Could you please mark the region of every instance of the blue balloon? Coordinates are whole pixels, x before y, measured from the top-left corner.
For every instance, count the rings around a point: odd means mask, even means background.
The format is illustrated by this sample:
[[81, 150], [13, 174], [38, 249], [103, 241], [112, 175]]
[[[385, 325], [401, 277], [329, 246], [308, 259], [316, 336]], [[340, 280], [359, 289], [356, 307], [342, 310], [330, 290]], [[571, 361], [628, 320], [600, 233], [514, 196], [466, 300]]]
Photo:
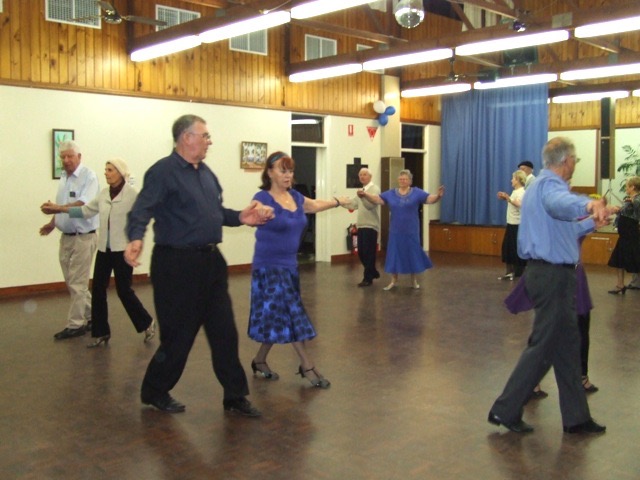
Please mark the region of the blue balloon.
[[378, 117], [378, 121], [381, 126], [383, 126], [387, 125], [388, 121], [388, 116], [385, 114], [380, 114]]
[[390, 106], [385, 109], [384, 114], [390, 116], [395, 114], [396, 112], [396, 111], [395, 107], [391, 106]]

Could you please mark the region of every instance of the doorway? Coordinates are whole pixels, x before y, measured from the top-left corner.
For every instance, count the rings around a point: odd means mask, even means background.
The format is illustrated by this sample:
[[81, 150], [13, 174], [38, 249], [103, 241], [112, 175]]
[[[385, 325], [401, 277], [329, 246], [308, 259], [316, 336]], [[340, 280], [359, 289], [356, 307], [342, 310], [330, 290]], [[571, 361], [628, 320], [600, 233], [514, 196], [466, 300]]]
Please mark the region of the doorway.
[[[403, 151], [402, 156], [404, 159], [404, 168], [409, 170], [413, 175], [413, 179], [412, 186], [419, 188], [424, 189], [424, 160], [423, 162], [424, 154], [422, 153]], [[419, 211], [418, 213], [420, 225], [419, 229], [420, 233], [420, 242], [424, 247], [423, 234], [423, 223], [424, 219], [423, 212], [425, 206], [424, 204], [419, 207]]]
[[[316, 167], [317, 161], [316, 148], [312, 147], [298, 147], [294, 146], [292, 149], [292, 156], [296, 164], [295, 169], [294, 184], [293, 188], [305, 196], [314, 199], [316, 198], [316, 187], [317, 183], [316, 174]], [[315, 262], [316, 246], [316, 228], [315, 215], [307, 215], [307, 227], [304, 231], [301, 237], [298, 253], [298, 263], [311, 263]]]

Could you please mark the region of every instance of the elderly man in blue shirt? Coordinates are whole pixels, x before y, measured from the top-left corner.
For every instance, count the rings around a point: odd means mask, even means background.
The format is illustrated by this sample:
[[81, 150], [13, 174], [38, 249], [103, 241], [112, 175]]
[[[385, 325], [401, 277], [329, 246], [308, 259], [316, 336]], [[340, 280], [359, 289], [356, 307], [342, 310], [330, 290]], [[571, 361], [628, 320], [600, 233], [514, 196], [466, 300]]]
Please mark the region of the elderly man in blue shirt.
[[544, 168], [524, 196], [521, 211], [521, 223], [518, 236], [518, 255], [528, 261], [525, 273], [525, 286], [535, 308], [535, 318], [529, 341], [501, 394], [490, 409], [488, 421], [496, 425], [502, 425], [514, 432], [525, 433], [533, 431], [533, 427], [522, 420], [523, 408], [534, 388], [553, 365], [558, 388], [564, 433], [603, 433], [606, 427], [598, 424], [592, 419], [581, 382], [580, 357], [579, 353], [580, 343], [575, 305], [576, 275], [575, 267], [579, 260], [579, 237], [607, 224], [612, 213], [603, 199], [595, 200], [570, 193], [568, 184], [576, 167], [575, 145], [566, 137], [555, 137], [546, 144], [542, 152]]
[[205, 120], [195, 115], [184, 115], [174, 122], [172, 130], [175, 148], [171, 155], [158, 161], [146, 172], [143, 187], [129, 215], [127, 231], [130, 242], [125, 249], [125, 260], [132, 266], [137, 266], [147, 224], [154, 218], [155, 245], [150, 268], [161, 344], [149, 364], [141, 388], [141, 401], [169, 413], [185, 412], [185, 405], [174, 399], [169, 393], [178, 382], [199, 329], [203, 326], [210, 346], [213, 369], [224, 390], [223, 410], [254, 417], [261, 414], [245, 397], [249, 392], [246, 376], [238, 358], [238, 336], [228, 289], [227, 263], [216, 245], [222, 242], [222, 226], [260, 225], [273, 218], [273, 209], [253, 200], [242, 212], [223, 207], [222, 189], [215, 174], [204, 162], [211, 139]]
[[[61, 231], [59, 250], [59, 261], [71, 299], [71, 303], [68, 313], [66, 327], [54, 335], [55, 340], [68, 339], [84, 335], [89, 330], [92, 316], [89, 283], [92, 261], [97, 245], [96, 231], [99, 221], [97, 217], [85, 219], [72, 218], [66, 213], [58, 213], [53, 216], [49, 222], [40, 228], [40, 235], [48, 235], [56, 228]], [[99, 194], [99, 182], [96, 174], [81, 163], [82, 155], [79, 145], [70, 139], [59, 143], [59, 152], [62, 169], [56, 199], [56, 204], [71, 207], [85, 206]], [[47, 209], [48, 201], [41, 205], [41, 211], [46, 214], [52, 213]]]

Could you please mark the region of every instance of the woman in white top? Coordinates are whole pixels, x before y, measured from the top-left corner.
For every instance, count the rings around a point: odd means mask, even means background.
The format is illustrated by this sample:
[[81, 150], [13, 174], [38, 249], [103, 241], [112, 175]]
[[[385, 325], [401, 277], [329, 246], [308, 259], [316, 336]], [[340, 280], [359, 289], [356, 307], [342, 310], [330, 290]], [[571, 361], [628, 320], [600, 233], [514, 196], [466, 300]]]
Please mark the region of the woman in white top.
[[520, 170], [516, 170], [512, 175], [511, 184], [514, 189], [510, 195], [505, 192], [498, 192], [497, 198], [508, 202], [506, 217], [507, 225], [502, 247], [502, 260], [506, 265], [506, 274], [498, 278], [500, 279], [513, 281], [513, 279], [521, 276], [527, 263], [518, 256], [517, 245], [518, 228], [520, 223], [520, 210], [522, 199], [525, 193], [526, 174]]
[[49, 213], [67, 213], [74, 218], [88, 218], [99, 214], [99, 229], [98, 250], [94, 268], [92, 288], [92, 318], [91, 331], [95, 341], [86, 346], [96, 347], [102, 344], [107, 345], [110, 338], [110, 327], [108, 321], [107, 290], [113, 270], [115, 277], [116, 291], [137, 332], [144, 332], [144, 341], [148, 342], [155, 334], [155, 322], [137, 297], [131, 286], [133, 269], [125, 262], [123, 253], [128, 242], [125, 232], [127, 216], [137, 197], [137, 191], [128, 184], [129, 170], [125, 160], [115, 158], [106, 162], [105, 177], [109, 186], [101, 191], [97, 197], [82, 207], [70, 207], [49, 203], [44, 206]]

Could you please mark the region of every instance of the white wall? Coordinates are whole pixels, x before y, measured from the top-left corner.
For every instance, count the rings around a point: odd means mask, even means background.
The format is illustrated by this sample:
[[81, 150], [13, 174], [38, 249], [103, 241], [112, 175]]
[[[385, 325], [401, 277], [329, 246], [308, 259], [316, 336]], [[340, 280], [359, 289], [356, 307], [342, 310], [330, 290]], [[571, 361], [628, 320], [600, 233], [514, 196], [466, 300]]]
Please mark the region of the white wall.
[[[138, 189], [148, 167], [160, 158], [169, 154], [172, 148], [171, 125], [182, 114], [193, 113], [206, 119], [214, 141], [206, 161], [218, 176], [224, 189], [224, 200], [227, 207], [239, 209], [247, 205], [259, 185], [259, 172], [240, 170], [240, 142], [245, 141], [267, 142], [269, 151], [291, 150], [290, 112], [94, 94], [0, 86], [0, 217], [1, 223], [0, 288], [56, 282], [62, 281], [57, 255], [59, 233], [53, 233], [47, 237], [40, 237], [37, 230], [50, 219], [39, 211], [39, 206], [48, 199], [55, 200], [57, 180], [52, 179], [52, 129], [73, 129], [83, 152], [83, 163], [98, 173], [102, 188], [106, 186], [103, 175], [105, 161], [118, 155], [128, 162]], [[347, 193], [345, 186], [345, 165], [359, 155], [366, 162], [379, 166], [380, 150], [379, 139], [369, 140], [365, 125], [375, 125], [375, 120], [328, 118], [326, 134], [326, 164], [322, 166], [325, 177], [319, 180], [319, 198]], [[230, 265], [250, 264], [253, 250], [253, 230], [247, 227], [225, 228], [222, 249]], [[324, 231], [317, 232], [324, 240], [328, 256], [346, 252], [342, 224], [349, 224], [348, 211], [337, 209], [322, 214]], [[153, 233], [148, 229], [143, 264], [135, 273], [147, 273]], [[347, 124], [354, 124], [354, 137], [347, 136]]]

